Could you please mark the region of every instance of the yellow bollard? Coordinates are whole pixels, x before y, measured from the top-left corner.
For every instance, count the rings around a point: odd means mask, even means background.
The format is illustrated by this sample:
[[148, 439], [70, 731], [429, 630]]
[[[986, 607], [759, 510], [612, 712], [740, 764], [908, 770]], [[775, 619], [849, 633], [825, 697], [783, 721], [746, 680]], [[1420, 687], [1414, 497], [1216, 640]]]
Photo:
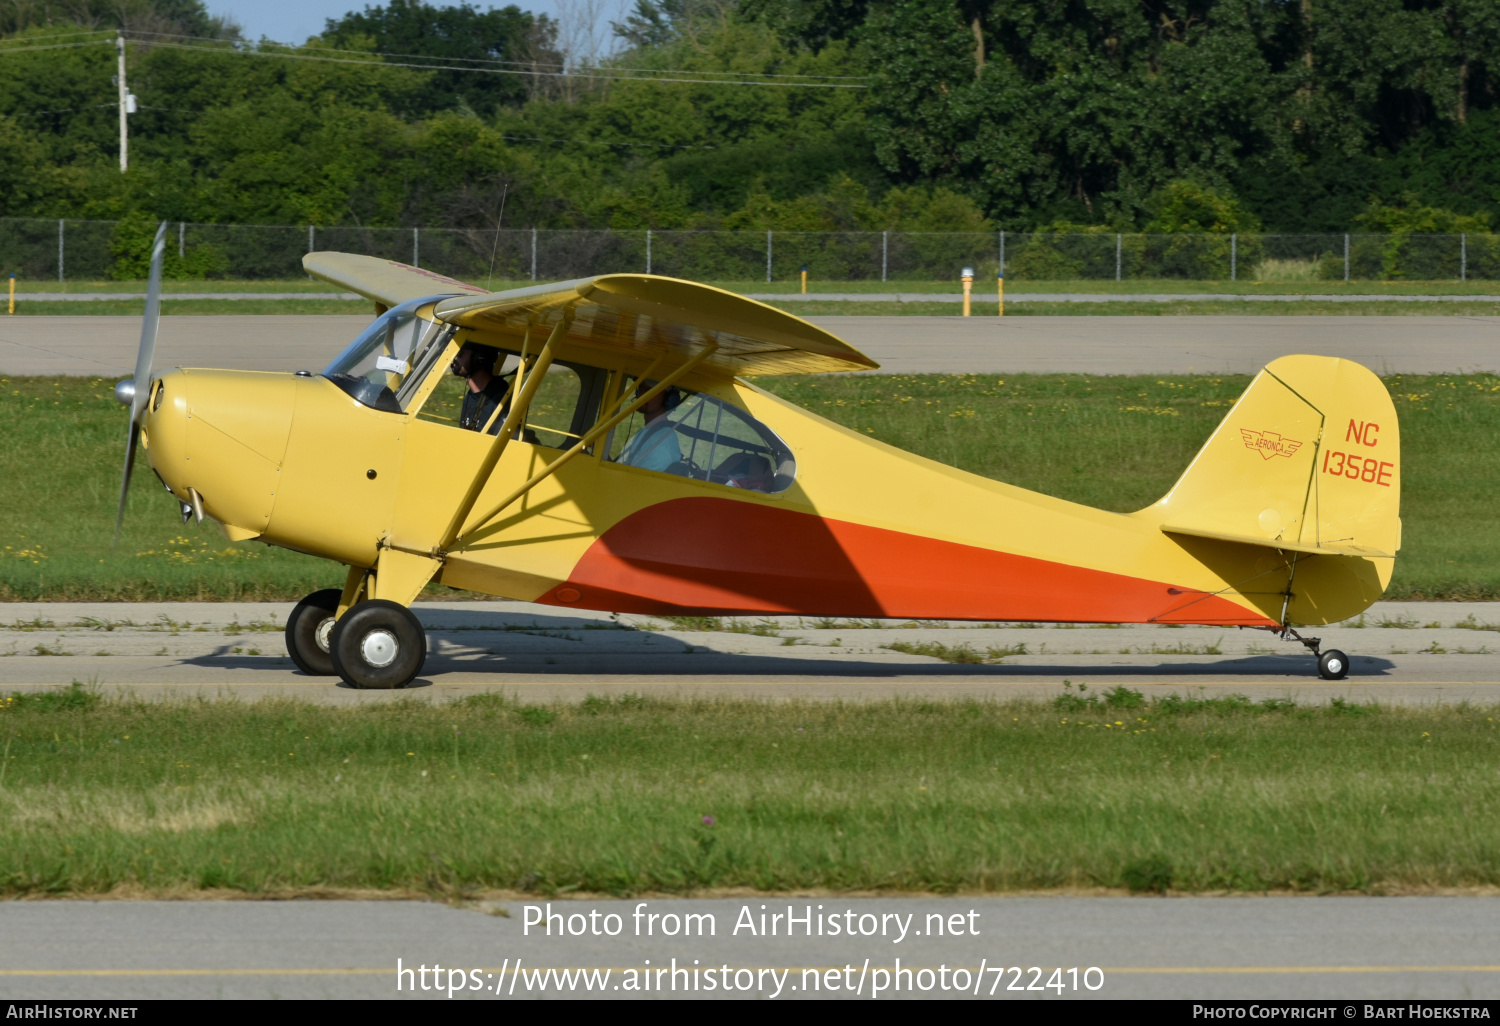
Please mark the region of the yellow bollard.
[[15, 309], [15, 298], [16, 278], [16, 274], [11, 274], [9, 278], [9, 294], [8, 315], [14, 315]]
[[806, 265], [803, 265], [801, 269], [801, 290], [802, 294], [807, 294], [807, 270]]
[[967, 317], [971, 316], [971, 293], [973, 278], [973, 269], [969, 267], [965, 267], [962, 274], [963, 292], [963, 316]]
[[997, 278], [998, 288], [998, 315], [1004, 317], [1004, 279], [1002, 275]]

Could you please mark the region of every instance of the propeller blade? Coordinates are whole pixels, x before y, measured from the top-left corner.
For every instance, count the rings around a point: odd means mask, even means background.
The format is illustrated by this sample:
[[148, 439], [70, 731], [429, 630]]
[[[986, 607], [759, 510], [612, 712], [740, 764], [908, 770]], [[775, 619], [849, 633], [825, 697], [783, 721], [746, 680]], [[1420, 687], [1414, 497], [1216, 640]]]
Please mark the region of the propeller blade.
[[150, 394], [150, 375], [159, 322], [161, 281], [167, 223], [162, 221], [154, 238], [150, 268], [147, 298], [134, 376], [132, 380], [133, 394], [131, 399], [127, 446], [111, 552], [118, 546], [139, 437], [139, 423]]
[[138, 433], [136, 427], [132, 423], [126, 453], [121, 490], [117, 508], [117, 513], [111, 551], [112, 556], [119, 542], [128, 493], [138, 441]]
[[149, 397], [150, 389], [150, 373], [159, 324], [161, 280], [167, 222], [160, 224], [153, 243], [147, 298], [134, 377], [135, 388], [131, 406], [131, 423], [133, 431]]

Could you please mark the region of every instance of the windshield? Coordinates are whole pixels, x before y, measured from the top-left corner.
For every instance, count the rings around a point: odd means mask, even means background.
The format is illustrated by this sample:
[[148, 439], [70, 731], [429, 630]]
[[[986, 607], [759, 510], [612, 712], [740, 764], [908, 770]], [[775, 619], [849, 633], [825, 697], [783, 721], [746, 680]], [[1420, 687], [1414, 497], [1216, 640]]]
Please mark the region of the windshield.
[[442, 351], [454, 327], [418, 317], [416, 310], [445, 297], [437, 296], [415, 300], [393, 308], [378, 318], [321, 372], [362, 405], [390, 412], [401, 413], [420, 382]]

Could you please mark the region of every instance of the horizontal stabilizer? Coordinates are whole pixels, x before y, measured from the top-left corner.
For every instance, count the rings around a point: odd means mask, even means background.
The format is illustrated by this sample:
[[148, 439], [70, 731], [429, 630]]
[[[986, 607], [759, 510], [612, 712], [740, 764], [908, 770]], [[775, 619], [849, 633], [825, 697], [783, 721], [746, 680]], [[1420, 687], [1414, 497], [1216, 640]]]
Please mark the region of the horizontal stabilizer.
[[1281, 539], [1241, 535], [1191, 528], [1163, 525], [1161, 530], [1168, 535], [1181, 535], [1251, 545], [1283, 551], [1317, 555], [1335, 555], [1365, 558], [1394, 558], [1394, 553], [1387, 552], [1349, 542], [1326, 542], [1321, 545], [1316, 545], [1285, 541]]

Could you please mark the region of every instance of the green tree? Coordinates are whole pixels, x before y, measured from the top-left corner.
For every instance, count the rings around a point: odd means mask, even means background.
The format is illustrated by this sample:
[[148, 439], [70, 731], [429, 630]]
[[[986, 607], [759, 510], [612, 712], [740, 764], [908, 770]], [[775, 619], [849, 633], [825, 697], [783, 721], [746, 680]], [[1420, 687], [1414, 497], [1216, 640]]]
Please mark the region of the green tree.
[[467, 2], [439, 7], [417, 0], [390, 0], [389, 4], [372, 6], [328, 21], [322, 39], [330, 46], [409, 56], [439, 58], [466, 70], [436, 72], [408, 98], [407, 112], [416, 115], [465, 108], [487, 114], [499, 106], [521, 104], [531, 95], [537, 74], [554, 74], [562, 70], [562, 59], [556, 48], [556, 25], [545, 15], [535, 15], [514, 5], [481, 11]]
[[1240, 204], [1231, 194], [1205, 186], [1192, 180], [1178, 180], [1169, 183], [1156, 193], [1146, 204], [1152, 215], [1144, 230], [1149, 233], [1201, 233], [1224, 234], [1258, 231], [1261, 227], [1257, 218], [1242, 209]]

